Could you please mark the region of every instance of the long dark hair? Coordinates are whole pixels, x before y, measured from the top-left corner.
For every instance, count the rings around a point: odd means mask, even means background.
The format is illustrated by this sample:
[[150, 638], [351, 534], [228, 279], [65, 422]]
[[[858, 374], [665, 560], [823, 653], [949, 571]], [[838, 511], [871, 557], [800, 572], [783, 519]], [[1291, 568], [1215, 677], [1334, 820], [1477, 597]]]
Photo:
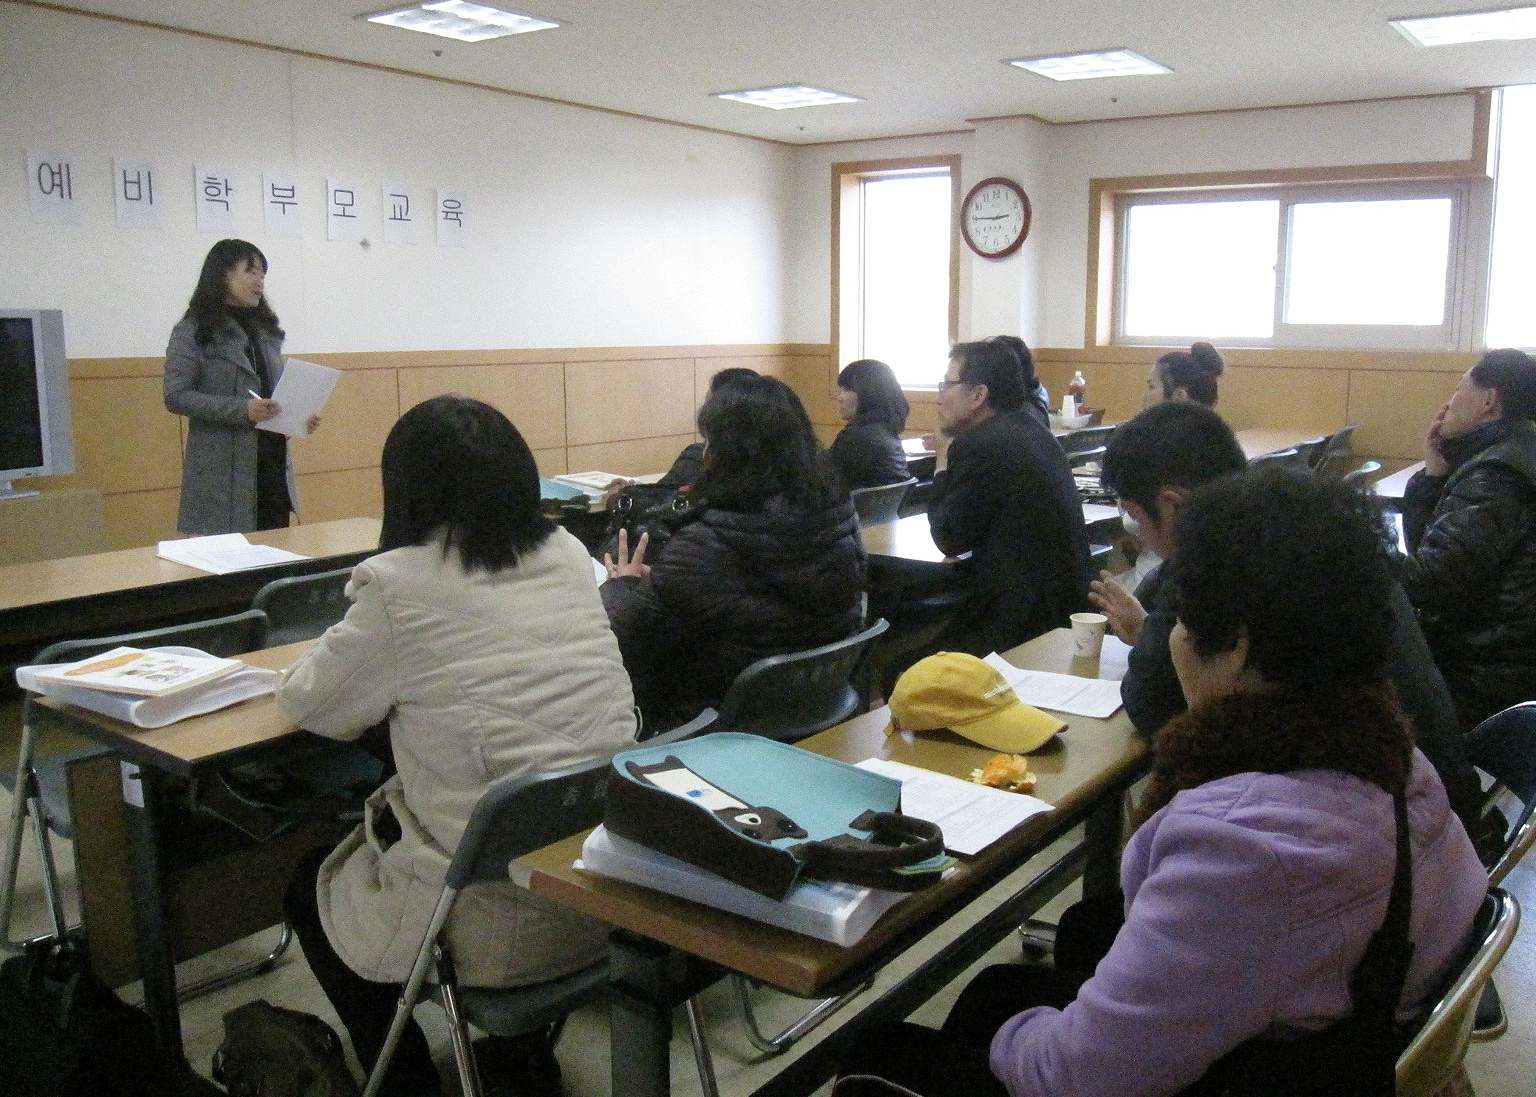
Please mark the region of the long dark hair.
[[858, 397], [857, 415], [884, 421], [897, 433], [904, 429], [911, 408], [891, 368], [883, 360], [861, 359], [850, 363], [842, 369], [837, 379], [838, 386], [854, 393]]
[[[190, 299], [184, 318], [194, 320], [194, 339], [203, 346], [211, 343], [225, 320], [236, 317], [236, 311], [228, 304], [226, 280], [228, 273], [246, 261], [259, 265], [264, 273], [269, 269], [265, 256], [254, 244], [238, 239], [222, 239], [212, 246], [204, 259], [197, 284]], [[284, 334], [276, 315], [264, 295], [254, 308], [237, 310], [248, 322], [280, 339]]]
[[499, 571], [517, 565], [521, 555], [540, 546], [555, 528], [540, 512], [540, 487], [536, 463], [523, 437], [506, 416], [486, 403], [462, 396], [442, 395], [417, 404], [398, 419], [385, 442], [381, 464], [384, 511], [380, 550], [423, 544], [438, 534], [445, 536], [444, 551], [456, 550], [466, 570]]
[[1022, 338], [1012, 335], [1001, 334], [986, 338], [985, 342], [999, 345], [1008, 349], [1017, 358], [1022, 374], [1021, 382], [1026, 393], [1025, 402], [1031, 404], [1040, 415], [1049, 420], [1049, 411], [1034, 362], [1031, 350]]
[[837, 475], [823, 452], [799, 397], [784, 383], [772, 377], [743, 378], [713, 393], [698, 412], [698, 427], [706, 442], [703, 469], [692, 494], [710, 505], [733, 511], [759, 511], [770, 497], [783, 496], [792, 508], [809, 513], [823, 511], [843, 496]]
[[1210, 343], [1201, 341], [1193, 343], [1188, 352], [1176, 351], [1162, 355], [1157, 361], [1157, 369], [1165, 400], [1171, 400], [1177, 389], [1183, 388], [1192, 401], [1214, 408], [1218, 398], [1218, 379], [1224, 371], [1224, 362], [1220, 355]]

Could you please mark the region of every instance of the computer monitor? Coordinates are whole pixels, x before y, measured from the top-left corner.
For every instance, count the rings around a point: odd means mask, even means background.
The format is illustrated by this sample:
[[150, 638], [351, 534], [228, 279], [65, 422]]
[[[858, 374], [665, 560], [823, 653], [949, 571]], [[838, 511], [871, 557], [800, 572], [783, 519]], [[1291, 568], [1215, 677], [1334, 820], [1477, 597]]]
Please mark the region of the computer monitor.
[[74, 470], [67, 361], [65, 353], [62, 313], [57, 310], [0, 308], [0, 499], [31, 495], [36, 491], [14, 488], [11, 482], [16, 479], [67, 473]]

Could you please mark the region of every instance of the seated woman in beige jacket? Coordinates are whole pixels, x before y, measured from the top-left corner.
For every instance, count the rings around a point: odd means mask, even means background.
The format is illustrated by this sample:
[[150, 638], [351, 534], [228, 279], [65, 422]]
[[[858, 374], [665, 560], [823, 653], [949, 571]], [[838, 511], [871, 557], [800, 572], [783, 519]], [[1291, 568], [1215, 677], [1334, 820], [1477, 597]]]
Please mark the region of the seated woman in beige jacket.
[[[598, 595], [589, 558], [577, 539], [540, 516], [537, 469], [525, 441], [503, 414], [480, 401], [446, 395], [418, 404], [395, 423], [382, 452], [384, 516], [380, 553], [358, 565], [348, 589], [354, 604], [290, 672], [278, 699], [303, 728], [336, 739], [352, 739], [386, 718], [398, 772], [369, 799], [365, 822], [333, 851], [318, 851], [298, 869], [285, 905], [311, 966], [350, 1034], [362, 1064], [371, 1065], [383, 1043], [396, 997], [472, 808], [490, 783], [507, 776], [587, 762], [632, 744], [636, 727], [630, 684]], [[462, 980], [468, 985], [505, 986], [540, 982], [572, 972], [601, 955], [605, 935], [595, 926], [550, 908], [511, 882], [475, 885], [460, 898], [448, 928]], [[521, 1092], [558, 1092], [558, 1071], [546, 1032], [491, 1045], [503, 1068], [524, 1076]], [[442, 1092], [424, 1037], [413, 1025], [394, 1058], [383, 1093], [415, 1096]]]

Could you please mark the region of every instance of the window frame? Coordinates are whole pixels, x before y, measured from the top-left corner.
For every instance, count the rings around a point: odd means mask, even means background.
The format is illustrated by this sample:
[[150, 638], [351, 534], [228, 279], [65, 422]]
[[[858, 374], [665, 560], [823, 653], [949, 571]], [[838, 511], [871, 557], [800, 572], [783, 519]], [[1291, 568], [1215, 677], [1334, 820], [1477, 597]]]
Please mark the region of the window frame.
[[[863, 218], [860, 185], [866, 179], [947, 171], [950, 181], [948, 342], [956, 342], [959, 324], [960, 240], [957, 215], [961, 194], [961, 157], [953, 154], [835, 163], [831, 165], [832, 209], [831, 240], [831, 342], [834, 354], [833, 373], [834, 380], [840, 364], [862, 357], [862, 264], [856, 260], [862, 253]], [[937, 382], [933, 385], [903, 385], [904, 391], [936, 393]], [[855, 262], [845, 271], [844, 256], [854, 256]]]

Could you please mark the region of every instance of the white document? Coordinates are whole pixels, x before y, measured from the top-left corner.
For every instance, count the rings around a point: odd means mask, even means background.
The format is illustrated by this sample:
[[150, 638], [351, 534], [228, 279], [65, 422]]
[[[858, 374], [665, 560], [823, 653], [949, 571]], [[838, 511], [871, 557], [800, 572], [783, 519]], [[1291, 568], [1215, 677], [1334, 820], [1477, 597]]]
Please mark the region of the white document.
[[1013, 666], [996, 653], [992, 653], [983, 660], [999, 671], [1022, 701], [1039, 708], [1102, 719], [1107, 718], [1121, 707], [1120, 682], [1085, 678], [1074, 675], [1021, 669]]
[[158, 542], [156, 555], [161, 558], [215, 574], [225, 574], [230, 572], [307, 559], [304, 555], [268, 546], [251, 544], [243, 534], [233, 533]]
[[[215, 711], [254, 697], [274, 692], [278, 681], [278, 672], [246, 665], [227, 675], [161, 697], [147, 697], [80, 686], [64, 685], [45, 679], [42, 675], [65, 664], [18, 667], [15, 673], [16, 681], [22, 689], [47, 696], [145, 728], [158, 728], [190, 717]], [[173, 647], [153, 649], [176, 654], [208, 657], [206, 653], [191, 648]]]
[[943, 832], [946, 849], [954, 853], [973, 856], [1031, 816], [1052, 810], [1051, 804], [1030, 795], [997, 789], [896, 762], [873, 758], [857, 763], [859, 767], [902, 782], [901, 813], [937, 823]]
[[283, 434], [292, 437], [305, 437], [309, 435], [308, 420], [321, 412], [341, 375], [341, 370], [297, 358], [286, 358], [284, 369], [271, 397], [282, 409], [277, 416], [258, 424], [256, 428]]

